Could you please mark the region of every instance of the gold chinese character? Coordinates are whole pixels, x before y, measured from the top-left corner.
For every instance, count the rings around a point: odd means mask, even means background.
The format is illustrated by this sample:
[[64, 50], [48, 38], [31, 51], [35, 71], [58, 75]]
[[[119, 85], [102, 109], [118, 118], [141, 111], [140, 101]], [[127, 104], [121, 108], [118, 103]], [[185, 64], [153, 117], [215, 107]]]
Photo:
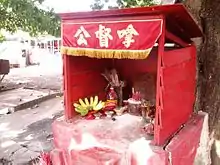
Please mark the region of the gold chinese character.
[[85, 45], [87, 46], [88, 44], [87, 40], [85, 39], [91, 37], [89, 33], [87, 32], [83, 26], [79, 26], [81, 27], [79, 28], [74, 36], [75, 38], [79, 38], [77, 40], [77, 44], [80, 45], [84, 44]]
[[138, 36], [139, 34], [135, 29], [132, 24], [129, 24], [127, 28], [122, 30], [118, 30], [117, 33], [120, 39], [124, 37], [125, 37], [123, 42], [122, 42], [126, 48], [128, 48], [132, 45], [130, 44], [135, 42], [135, 40], [133, 38], [133, 36]]
[[99, 26], [99, 30], [95, 32], [96, 36], [97, 39], [98, 37], [99, 41], [100, 47], [103, 47], [108, 48], [109, 44], [109, 40], [113, 40], [113, 38], [111, 34], [109, 33], [111, 33], [111, 29], [109, 28], [104, 27], [106, 26], [100, 25]]

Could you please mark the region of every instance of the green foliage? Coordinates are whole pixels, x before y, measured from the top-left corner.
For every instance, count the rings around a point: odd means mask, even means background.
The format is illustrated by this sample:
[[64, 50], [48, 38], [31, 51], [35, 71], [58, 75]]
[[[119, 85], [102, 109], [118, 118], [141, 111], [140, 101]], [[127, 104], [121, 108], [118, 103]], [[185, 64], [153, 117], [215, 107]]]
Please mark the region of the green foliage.
[[153, 0], [117, 0], [117, 5], [118, 3], [119, 8], [128, 8], [139, 7], [150, 6], [154, 5]]
[[59, 36], [60, 30], [60, 26], [59, 17], [55, 14], [53, 10], [48, 10], [48, 11], [38, 8], [42, 4], [43, 0], [0, 0], [0, 28], [6, 30], [10, 32], [14, 32], [20, 29], [28, 32], [32, 35], [36, 35], [40, 33], [45, 33], [50, 34], [55, 36]]
[[94, 3], [91, 5], [90, 6], [92, 10], [99, 10], [103, 9], [103, 8], [106, 2], [107, 4], [108, 0], [94, 0]]
[[[154, 1], [152, 0], [117, 0], [117, 6], [108, 6], [109, 9], [122, 8], [128, 8], [139, 7], [150, 6], [154, 5]], [[91, 6], [91, 9], [95, 10], [99, 10], [103, 9], [104, 5], [108, 2], [110, 1], [108, 0], [94, 0], [94, 2]]]
[[0, 43], [4, 41], [5, 41], [5, 37], [0, 33]]

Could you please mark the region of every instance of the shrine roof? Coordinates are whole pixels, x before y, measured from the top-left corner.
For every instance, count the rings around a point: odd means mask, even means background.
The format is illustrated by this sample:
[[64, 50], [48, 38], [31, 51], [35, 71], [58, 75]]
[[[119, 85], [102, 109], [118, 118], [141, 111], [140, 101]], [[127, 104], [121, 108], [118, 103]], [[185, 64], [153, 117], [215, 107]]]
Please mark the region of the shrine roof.
[[129, 17], [148, 16], [158, 16], [162, 15], [165, 17], [166, 21], [166, 29], [175, 35], [180, 37], [186, 41], [188, 41], [192, 38], [202, 37], [202, 32], [198, 25], [196, 23], [193, 18], [187, 10], [184, 5], [180, 4], [177, 4], [173, 5], [164, 5], [160, 6], [142, 7], [138, 8], [118, 9], [111, 10], [93, 11], [86, 12], [66, 13], [61, 13], [59, 14], [62, 20], [62, 21], [69, 20], [80, 20], [84, 19], [88, 20], [91, 19], [95, 19], [97, 20], [103, 18], [118, 18], [127, 16]]

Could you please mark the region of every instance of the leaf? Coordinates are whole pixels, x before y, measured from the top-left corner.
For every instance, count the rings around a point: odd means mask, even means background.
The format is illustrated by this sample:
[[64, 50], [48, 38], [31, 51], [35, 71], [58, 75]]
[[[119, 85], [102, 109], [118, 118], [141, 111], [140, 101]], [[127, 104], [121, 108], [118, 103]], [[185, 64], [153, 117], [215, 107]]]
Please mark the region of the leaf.
[[53, 10], [43, 10], [39, 8], [40, 4], [44, 1], [42, 0], [0, 0], [0, 25], [1, 29], [4, 29], [10, 32], [14, 32], [20, 29], [24, 31], [28, 32], [32, 35], [36, 35], [40, 33], [42, 34], [46, 32], [48, 34], [54, 35], [55, 36], [59, 36], [60, 34], [60, 22], [59, 17], [55, 14]]
[[[141, 7], [147, 6], [151, 6], [155, 4], [154, 0], [116, 0], [117, 6], [110, 6], [108, 7], [109, 9], [124, 8]], [[110, 1], [106, 0], [94, 0], [93, 4], [91, 5], [91, 9], [96, 10], [102, 10], [104, 8], [105, 4], [106, 4]]]

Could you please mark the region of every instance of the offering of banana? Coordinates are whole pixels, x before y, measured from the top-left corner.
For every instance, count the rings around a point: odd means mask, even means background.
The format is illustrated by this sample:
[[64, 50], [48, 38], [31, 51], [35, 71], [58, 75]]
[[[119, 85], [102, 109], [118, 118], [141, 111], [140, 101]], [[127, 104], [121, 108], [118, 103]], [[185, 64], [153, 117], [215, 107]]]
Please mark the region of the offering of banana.
[[74, 103], [75, 111], [81, 114], [81, 116], [85, 116], [87, 115], [89, 111], [94, 110], [94, 111], [98, 111], [104, 108], [105, 107], [105, 103], [101, 101], [98, 100], [98, 96], [94, 96], [96, 97], [90, 97], [90, 100], [88, 100], [88, 98], [83, 99], [85, 100], [79, 99], [79, 103]]

